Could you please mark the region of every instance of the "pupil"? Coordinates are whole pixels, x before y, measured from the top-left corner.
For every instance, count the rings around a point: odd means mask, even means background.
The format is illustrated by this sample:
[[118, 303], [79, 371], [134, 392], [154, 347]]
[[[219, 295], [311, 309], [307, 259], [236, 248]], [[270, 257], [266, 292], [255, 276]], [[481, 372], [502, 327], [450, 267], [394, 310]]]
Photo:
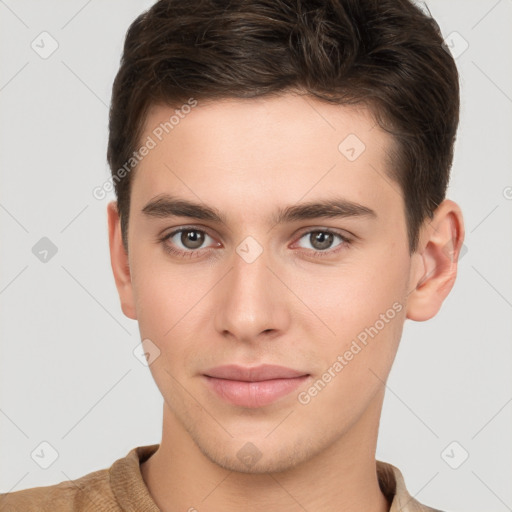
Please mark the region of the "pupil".
[[195, 230], [190, 230], [182, 232], [182, 242], [187, 248], [194, 249], [199, 247], [203, 244], [204, 236]]
[[311, 235], [315, 241], [311, 244], [314, 246], [318, 249], [324, 249], [329, 248], [332, 242], [333, 234], [331, 233], [319, 232], [315, 232], [317, 233]]

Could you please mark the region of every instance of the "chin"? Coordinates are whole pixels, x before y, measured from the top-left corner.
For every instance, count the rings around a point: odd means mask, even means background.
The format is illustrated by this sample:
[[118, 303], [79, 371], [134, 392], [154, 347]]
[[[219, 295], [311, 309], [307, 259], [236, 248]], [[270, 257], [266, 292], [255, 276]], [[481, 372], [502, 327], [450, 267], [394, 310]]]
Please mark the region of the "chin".
[[264, 439], [244, 442], [238, 438], [229, 443], [229, 446], [215, 445], [200, 443], [196, 440], [196, 444], [201, 452], [213, 463], [227, 470], [247, 474], [262, 474], [283, 472], [292, 469], [316, 455], [321, 449], [316, 450], [310, 445], [306, 446], [297, 439], [294, 444], [283, 444], [282, 439], [278, 444], [278, 448]]

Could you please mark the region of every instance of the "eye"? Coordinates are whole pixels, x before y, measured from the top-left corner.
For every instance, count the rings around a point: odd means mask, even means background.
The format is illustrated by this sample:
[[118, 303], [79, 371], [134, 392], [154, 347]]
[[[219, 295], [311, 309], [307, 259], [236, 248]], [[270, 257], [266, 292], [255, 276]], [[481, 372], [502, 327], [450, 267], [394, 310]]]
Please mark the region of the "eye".
[[[314, 256], [318, 256], [331, 255], [341, 250], [350, 244], [350, 240], [346, 237], [334, 231], [326, 229], [318, 229], [314, 230], [311, 230], [303, 234], [299, 240], [306, 240], [306, 243], [309, 243], [311, 247], [305, 247], [314, 251], [315, 251]], [[336, 238], [339, 238], [339, 244], [333, 245], [339, 249], [333, 250], [329, 250], [331, 249]]]
[[188, 228], [181, 228], [172, 232], [161, 239], [162, 242], [166, 251], [172, 254], [182, 256], [189, 256], [191, 257], [199, 253], [205, 243], [209, 240], [214, 241], [205, 231], [195, 228], [190, 227]]
[[177, 240], [187, 249], [195, 250], [201, 247], [204, 242], [206, 238], [210, 238], [206, 233], [195, 229], [184, 229], [174, 234], [174, 238], [178, 234], [179, 236]]

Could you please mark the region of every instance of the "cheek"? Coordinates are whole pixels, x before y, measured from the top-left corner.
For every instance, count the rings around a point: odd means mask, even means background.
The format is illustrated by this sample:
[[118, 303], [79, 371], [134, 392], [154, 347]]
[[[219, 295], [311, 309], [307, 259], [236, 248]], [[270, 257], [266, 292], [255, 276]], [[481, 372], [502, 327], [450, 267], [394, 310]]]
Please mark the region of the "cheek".
[[151, 262], [137, 261], [139, 272], [132, 276], [132, 280], [137, 310], [137, 316], [141, 338], [148, 338], [157, 346], [163, 356], [159, 363], [165, 362], [166, 367], [173, 373], [182, 372], [188, 368], [187, 361], [200, 359], [202, 352], [199, 344], [204, 337], [204, 330], [209, 328], [207, 324], [209, 317], [207, 296], [215, 281], [210, 282], [205, 275], [194, 275], [189, 271], [180, 270], [179, 266], [172, 266], [167, 262], [163, 263], [155, 260]]
[[193, 278], [187, 269], [171, 263], [162, 255], [160, 250], [153, 247], [148, 247], [142, 245], [133, 251], [132, 262], [133, 267], [132, 278], [132, 283], [139, 323], [147, 336], [162, 337], [183, 317], [198, 298], [207, 291], [207, 286], [199, 279]]
[[337, 283], [341, 291], [345, 285], [344, 292], [323, 297], [324, 311], [324, 318], [336, 335], [322, 336], [314, 350], [313, 359], [321, 363], [316, 365], [317, 373], [316, 388], [310, 391], [323, 397], [317, 401], [317, 406], [329, 410], [341, 421], [348, 420], [347, 411], [351, 411], [350, 418], [356, 418], [373, 397], [380, 391], [391, 369], [398, 347], [402, 331], [405, 314], [404, 298], [405, 280], [400, 271], [388, 267], [386, 273], [378, 269], [340, 279]]
[[[388, 354], [394, 354], [400, 338], [404, 320], [409, 262], [406, 256], [399, 253], [392, 257], [385, 258], [377, 254], [371, 255], [353, 266], [340, 267], [338, 272], [334, 272], [322, 279], [310, 280], [309, 287], [304, 283], [301, 293], [306, 297], [309, 304], [314, 304], [314, 311], [329, 328], [330, 333], [325, 329], [326, 335], [321, 337], [324, 341], [320, 346], [323, 353], [322, 359], [325, 364], [348, 351], [355, 340], [365, 349], [353, 359], [369, 362], [369, 358], [390, 362]], [[371, 350], [366, 349], [371, 345]]]

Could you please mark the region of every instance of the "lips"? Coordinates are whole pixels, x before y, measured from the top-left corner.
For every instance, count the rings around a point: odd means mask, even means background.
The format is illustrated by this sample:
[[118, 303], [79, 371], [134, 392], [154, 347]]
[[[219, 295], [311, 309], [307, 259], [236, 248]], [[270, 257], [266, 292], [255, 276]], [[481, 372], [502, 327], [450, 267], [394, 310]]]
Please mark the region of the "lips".
[[211, 377], [230, 380], [250, 382], [255, 382], [276, 379], [288, 379], [302, 376], [308, 374], [290, 368], [274, 365], [262, 365], [250, 368], [234, 365], [226, 365], [207, 370], [204, 374]]
[[252, 368], [233, 365], [226, 365], [210, 369], [204, 372], [203, 376], [206, 385], [222, 399], [234, 405], [249, 408], [256, 408], [265, 406], [287, 395], [308, 379], [310, 375], [304, 372], [281, 366], [271, 365], [262, 365]]

